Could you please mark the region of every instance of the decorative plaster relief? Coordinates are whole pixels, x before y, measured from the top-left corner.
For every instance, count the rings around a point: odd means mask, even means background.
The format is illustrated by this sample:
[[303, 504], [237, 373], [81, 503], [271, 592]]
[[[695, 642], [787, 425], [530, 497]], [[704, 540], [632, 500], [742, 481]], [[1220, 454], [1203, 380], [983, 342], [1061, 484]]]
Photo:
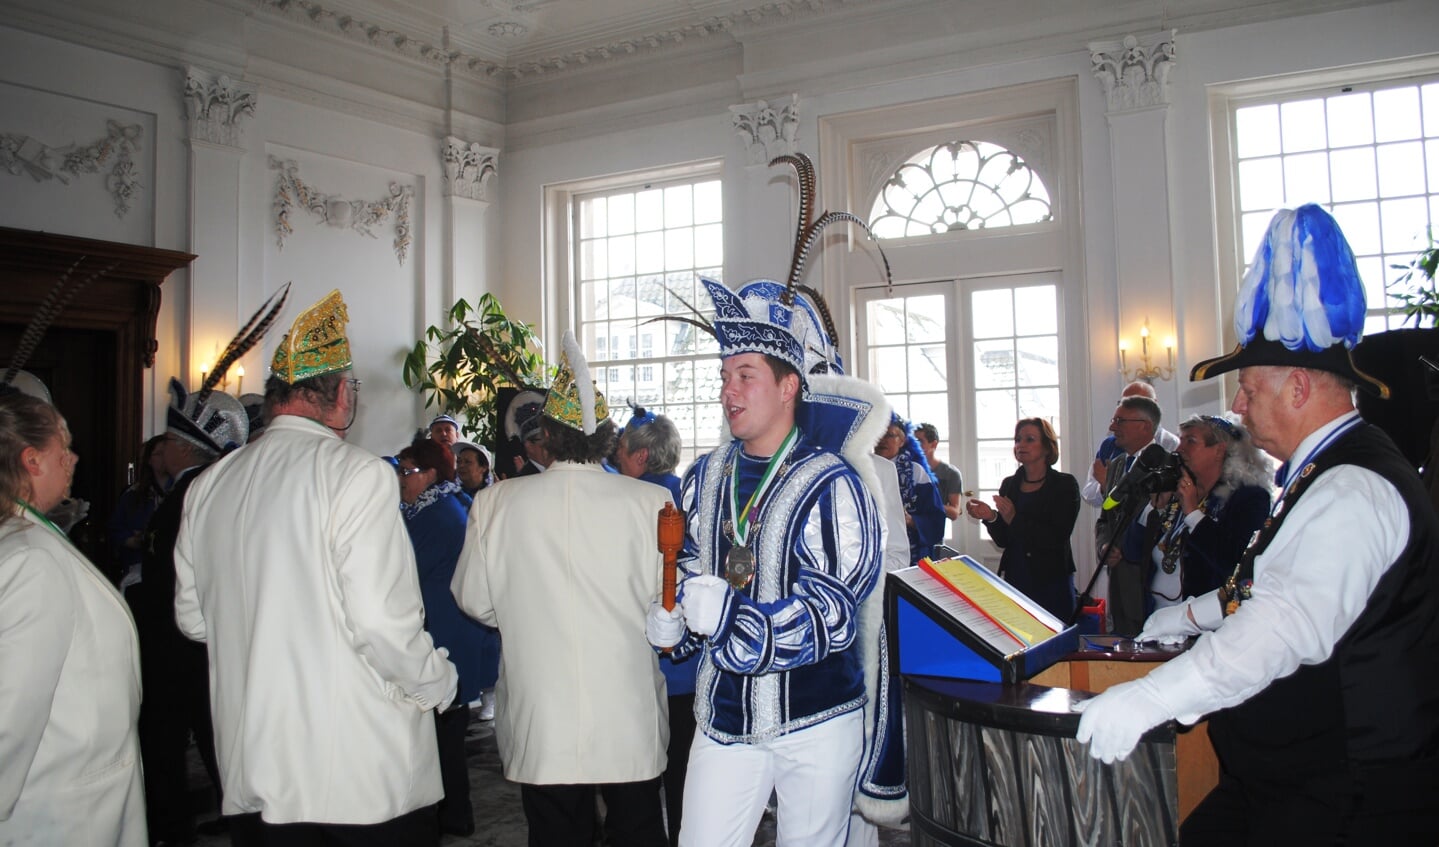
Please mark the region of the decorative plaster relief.
[[1169, 104], [1167, 78], [1176, 61], [1174, 38], [1176, 31], [1171, 30], [1139, 38], [1131, 34], [1116, 42], [1092, 42], [1089, 46], [1091, 51], [1092, 71], [1106, 92], [1109, 112], [1117, 112]]
[[257, 86], [238, 82], [223, 74], [218, 74], [187, 66], [184, 93], [187, 111], [190, 121], [190, 138], [233, 147], [242, 147], [241, 121], [253, 116], [257, 103]]
[[453, 135], [445, 138], [442, 154], [446, 173], [445, 196], [458, 196], [481, 201], [487, 200], [487, 185], [497, 174], [497, 161], [498, 149], [485, 147], [473, 142], [465, 142]]
[[371, 238], [377, 237], [372, 229], [386, 222], [392, 213], [395, 217], [395, 235], [393, 246], [400, 264], [404, 264], [411, 241], [409, 211], [415, 188], [394, 183], [389, 185], [390, 197], [377, 201], [345, 200], [339, 196], [321, 193], [303, 182], [298, 175], [298, 163], [293, 160], [282, 160], [270, 155], [269, 166], [278, 172], [275, 202], [275, 228], [280, 248], [284, 246], [285, 239], [294, 232], [288, 216], [296, 204], [306, 209], [321, 222], [336, 228], [349, 228]]
[[[251, 5], [269, 14], [276, 14], [358, 42], [471, 75], [512, 80], [582, 68], [589, 64], [633, 57], [743, 29], [792, 23], [795, 19], [845, 11], [846, 7], [857, 5], [856, 0], [757, 0], [727, 12], [565, 53], [507, 65], [479, 55], [421, 39], [310, 0], [246, 0]], [[520, 38], [535, 30], [526, 17], [547, 4], [538, 0], [480, 0], [485, 6], [514, 12], [490, 27], [491, 36], [503, 39]]]
[[733, 105], [728, 108], [732, 114], [732, 126], [746, 147], [749, 165], [766, 164], [781, 155], [791, 155], [796, 151], [795, 143], [799, 119], [797, 94], [791, 94], [788, 103], [772, 105], [763, 99], [752, 104]]
[[115, 202], [117, 217], [123, 218], [130, 209], [130, 201], [141, 184], [132, 155], [138, 149], [143, 130], [139, 124], [124, 125], [114, 120], [107, 120], [107, 136], [82, 147], [73, 142], [62, 147], [51, 147], [31, 137], [17, 134], [0, 133], [0, 167], [15, 175], [28, 172], [38, 183], [53, 178], [68, 186], [70, 176], [96, 172], [113, 157], [114, 162], [104, 182]]

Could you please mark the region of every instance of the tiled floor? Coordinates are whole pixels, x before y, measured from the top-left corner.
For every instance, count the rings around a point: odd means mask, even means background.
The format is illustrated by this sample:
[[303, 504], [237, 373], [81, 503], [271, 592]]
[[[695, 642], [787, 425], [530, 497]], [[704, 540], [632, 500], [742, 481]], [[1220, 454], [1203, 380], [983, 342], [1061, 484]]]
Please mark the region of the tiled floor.
[[[520, 802], [518, 785], [504, 779], [495, 741], [492, 722], [482, 722], [476, 719], [471, 724], [467, 740], [471, 781], [471, 790], [476, 822], [476, 833], [468, 837], [445, 836], [441, 842], [442, 847], [527, 847], [527, 828]], [[766, 815], [756, 835], [754, 847], [771, 847], [774, 843], [774, 824], [772, 816]], [[207, 777], [192, 749], [191, 785], [205, 785], [195, 796], [209, 796]], [[880, 830], [880, 847], [895, 847], [909, 843], [908, 833], [890, 830]], [[229, 847], [230, 841], [227, 835], [201, 835], [196, 847]], [[202, 816], [202, 820], [215, 817], [213, 810]]]

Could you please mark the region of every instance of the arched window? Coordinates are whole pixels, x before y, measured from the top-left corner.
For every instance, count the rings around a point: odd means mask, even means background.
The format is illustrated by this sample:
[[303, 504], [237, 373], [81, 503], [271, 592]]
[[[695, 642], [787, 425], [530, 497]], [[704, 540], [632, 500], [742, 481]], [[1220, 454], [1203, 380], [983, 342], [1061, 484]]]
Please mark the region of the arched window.
[[878, 238], [899, 238], [963, 230], [986, 229], [1049, 221], [1053, 216], [1049, 192], [1038, 175], [1016, 154], [998, 145], [981, 141], [953, 141], [923, 150], [899, 167], [881, 189], [869, 215], [869, 223]]

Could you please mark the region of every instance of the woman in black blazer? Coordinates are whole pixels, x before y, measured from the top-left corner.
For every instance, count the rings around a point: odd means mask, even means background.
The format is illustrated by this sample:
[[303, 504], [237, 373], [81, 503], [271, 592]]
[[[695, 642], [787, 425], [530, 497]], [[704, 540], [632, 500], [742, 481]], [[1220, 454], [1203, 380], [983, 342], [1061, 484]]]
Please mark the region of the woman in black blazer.
[[1043, 418], [1024, 418], [1016, 422], [1013, 453], [1020, 466], [1016, 473], [1003, 481], [992, 507], [974, 498], [966, 506], [967, 514], [984, 522], [993, 541], [1004, 550], [998, 573], [1012, 585], [1065, 622], [1074, 611], [1076, 592], [1072, 576], [1075, 570], [1070, 539], [1080, 508], [1079, 486], [1074, 476], [1052, 469], [1059, 457], [1058, 440], [1051, 425]]

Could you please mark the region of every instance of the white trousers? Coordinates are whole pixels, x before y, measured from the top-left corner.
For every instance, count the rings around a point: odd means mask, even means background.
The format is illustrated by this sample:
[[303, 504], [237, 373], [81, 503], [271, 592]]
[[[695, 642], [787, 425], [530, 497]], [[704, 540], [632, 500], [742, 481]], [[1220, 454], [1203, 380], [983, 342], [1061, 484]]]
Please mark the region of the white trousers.
[[844, 847], [846, 840], [855, 786], [863, 750], [863, 710], [856, 710], [816, 725], [763, 743], [722, 745], [697, 731], [691, 750], [684, 791], [684, 815], [679, 840], [680, 847], [749, 847], [772, 791], [778, 799], [776, 847]]

